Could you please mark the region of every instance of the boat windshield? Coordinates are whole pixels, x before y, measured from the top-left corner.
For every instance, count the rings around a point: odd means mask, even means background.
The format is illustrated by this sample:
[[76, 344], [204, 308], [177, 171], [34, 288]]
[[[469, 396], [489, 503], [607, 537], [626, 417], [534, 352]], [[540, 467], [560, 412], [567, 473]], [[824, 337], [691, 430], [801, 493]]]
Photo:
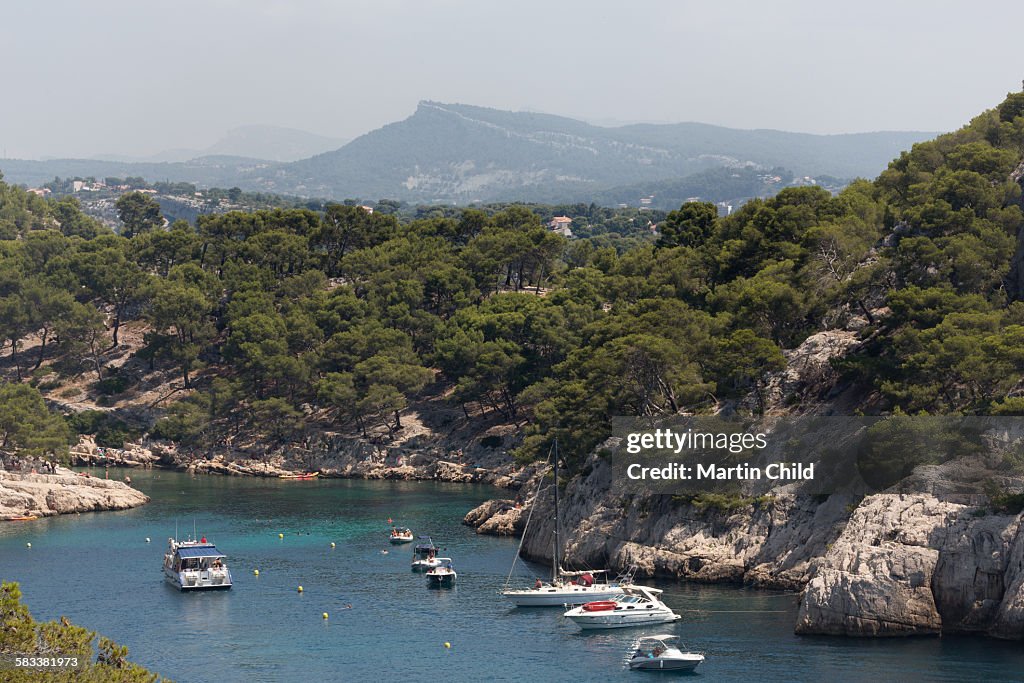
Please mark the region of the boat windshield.
[[615, 596], [611, 599], [617, 602], [627, 604], [634, 604], [644, 602], [642, 598], [635, 596], [623, 595]]

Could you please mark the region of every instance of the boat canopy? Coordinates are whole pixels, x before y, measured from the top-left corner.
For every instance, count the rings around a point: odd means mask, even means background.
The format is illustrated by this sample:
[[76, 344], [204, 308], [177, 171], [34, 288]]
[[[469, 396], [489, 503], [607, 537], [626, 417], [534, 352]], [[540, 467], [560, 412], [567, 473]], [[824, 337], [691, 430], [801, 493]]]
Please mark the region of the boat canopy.
[[218, 551], [214, 546], [206, 546], [204, 547], [186, 547], [178, 548], [176, 552], [182, 558], [222, 558], [227, 556]]
[[676, 639], [679, 637], [674, 635], [662, 634], [664, 635], [658, 635], [646, 636], [639, 638], [639, 641], [660, 640], [658, 641], [665, 640]]

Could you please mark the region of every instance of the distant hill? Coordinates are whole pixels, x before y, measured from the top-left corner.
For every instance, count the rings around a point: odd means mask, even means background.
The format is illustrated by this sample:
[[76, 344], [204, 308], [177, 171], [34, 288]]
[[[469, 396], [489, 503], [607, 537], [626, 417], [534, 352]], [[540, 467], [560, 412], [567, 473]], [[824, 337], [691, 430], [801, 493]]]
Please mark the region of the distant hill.
[[515, 113], [472, 106], [422, 102], [411, 117], [361, 136], [340, 149], [280, 167], [273, 178], [264, 178], [264, 189], [315, 196], [386, 197], [416, 201], [550, 200], [554, 196], [583, 200], [609, 188], [684, 177], [713, 167], [785, 167], [798, 175], [875, 176], [903, 149], [933, 134], [920, 132], [888, 132], [825, 136], [765, 130], [737, 130], [696, 123], [631, 125], [607, 129], [568, 118], [536, 113]]
[[469, 203], [477, 201], [605, 201], [626, 187], [629, 195], [652, 193], [666, 181], [677, 181], [715, 168], [756, 169], [785, 168], [797, 176], [874, 177], [902, 150], [934, 135], [922, 132], [885, 132], [842, 135], [816, 135], [766, 130], [738, 130], [697, 123], [649, 124], [603, 127], [549, 114], [503, 111], [474, 106], [423, 101], [412, 116], [359, 137], [341, 148], [289, 163], [236, 158], [238, 154], [255, 152], [257, 138], [264, 157], [275, 144], [278, 156], [285, 154], [285, 135], [276, 144], [259, 129], [240, 129], [203, 154], [230, 153], [235, 158], [210, 162], [201, 157], [183, 163], [135, 164], [113, 168], [105, 161], [0, 162], [9, 180], [34, 184], [58, 175], [140, 175], [148, 179], [182, 181], [312, 197], [377, 199], [388, 198], [419, 202]]
[[204, 149], [187, 148], [169, 149], [145, 157], [111, 154], [95, 155], [98, 160], [133, 163], [181, 163], [208, 156], [225, 156], [281, 162], [295, 161], [338, 148], [347, 143], [347, 139], [324, 136], [297, 129], [266, 125], [249, 125], [235, 128], [229, 131], [215, 143]]
[[152, 182], [165, 181], [194, 183], [200, 186], [229, 188], [237, 185], [241, 179], [249, 175], [266, 173], [266, 169], [277, 166], [277, 162], [239, 157], [205, 156], [182, 162], [133, 162], [87, 159], [49, 159], [44, 161], [0, 159], [0, 169], [6, 181], [36, 186], [51, 180], [56, 176], [67, 177], [92, 177], [96, 178], [138, 176]]

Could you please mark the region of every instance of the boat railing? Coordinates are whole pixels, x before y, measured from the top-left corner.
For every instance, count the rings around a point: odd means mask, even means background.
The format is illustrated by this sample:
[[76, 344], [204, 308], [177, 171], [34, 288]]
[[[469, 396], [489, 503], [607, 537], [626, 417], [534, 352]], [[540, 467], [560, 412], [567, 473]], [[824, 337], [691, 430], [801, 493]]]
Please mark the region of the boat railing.
[[632, 565], [616, 577], [615, 582], [617, 585], [624, 586], [632, 585], [634, 582], [634, 578], [638, 570], [638, 565]]

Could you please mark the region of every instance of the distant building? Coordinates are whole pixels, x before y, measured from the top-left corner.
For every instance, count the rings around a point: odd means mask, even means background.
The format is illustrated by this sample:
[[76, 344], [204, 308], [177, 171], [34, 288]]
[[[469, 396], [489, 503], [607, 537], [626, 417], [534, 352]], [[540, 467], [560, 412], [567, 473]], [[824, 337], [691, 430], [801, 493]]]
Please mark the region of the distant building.
[[373, 214], [374, 212], [374, 207], [365, 205], [359, 205], [359, 207], [369, 214]]
[[33, 194], [39, 196], [44, 197], [51, 194], [51, 190], [48, 188], [30, 188], [26, 191]]
[[570, 226], [572, 222], [571, 218], [564, 216], [555, 216], [548, 224], [549, 229], [565, 237], [570, 238], [573, 236]]
[[72, 183], [72, 191], [76, 193], [82, 191], [85, 186], [85, 182], [80, 180], [73, 180]]

